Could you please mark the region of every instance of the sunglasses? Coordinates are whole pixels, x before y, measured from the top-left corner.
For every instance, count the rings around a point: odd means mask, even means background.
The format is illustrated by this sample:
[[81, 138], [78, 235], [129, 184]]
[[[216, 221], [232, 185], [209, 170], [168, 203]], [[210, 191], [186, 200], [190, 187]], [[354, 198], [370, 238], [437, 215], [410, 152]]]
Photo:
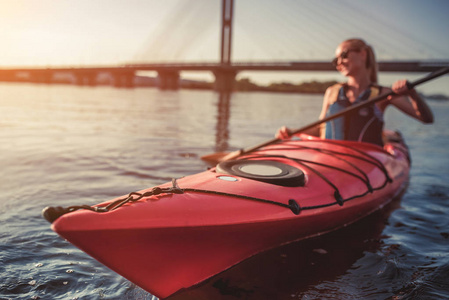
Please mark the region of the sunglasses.
[[348, 49], [342, 52], [341, 53], [339, 56], [335, 57], [332, 61], [333, 66], [336, 67], [340, 64], [340, 60], [347, 59], [350, 52], [360, 52], [360, 49], [358, 49], [352, 48], [354, 49]]

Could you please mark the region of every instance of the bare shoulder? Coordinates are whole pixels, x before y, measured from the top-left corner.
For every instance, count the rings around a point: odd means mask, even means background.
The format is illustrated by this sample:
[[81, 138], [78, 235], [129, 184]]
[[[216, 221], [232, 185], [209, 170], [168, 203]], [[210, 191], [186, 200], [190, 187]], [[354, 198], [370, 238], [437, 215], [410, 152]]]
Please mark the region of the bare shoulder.
[[333, 86], [331, 86], [327, 88], [324, 94], [324, 99], [326, 102], [328, 98], [329, 100], [331, 93], [332, 95], [333, 90]]
[[342, 83], [336, 83], [336, 84], [329, 86], [326, 90], [324, 96], [324, 103], [326, 104], [330, 104], [335, 101], [336, 101], [340, 88], [345, 84]]

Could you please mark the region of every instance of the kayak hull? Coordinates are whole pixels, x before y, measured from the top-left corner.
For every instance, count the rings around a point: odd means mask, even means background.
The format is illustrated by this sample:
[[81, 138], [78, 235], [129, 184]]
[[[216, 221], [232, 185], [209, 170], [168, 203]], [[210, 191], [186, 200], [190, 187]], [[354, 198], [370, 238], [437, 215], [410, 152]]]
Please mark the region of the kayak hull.
[[[87, 210], [78, 210], [59, 217], [52, 225], [54, 231], [105, 265], [156, 296], [164, 298], [201, 282], [260, 252], [288, 243], [320, 235], [348, 225], [383, 207], [407, 187], [409, 172], [408, 149], [400, 142], [387, 143], [384, 149], [369, 144], [339, 141], [325, 141], [303, 135], [300, 139], [266, 147], [241, 159], [261, 161], [269, 160], [293, 166], [304, 173], [304, 183], [299, 186], [286, 186], [220, 172], [219, 167], [157, 187], [167, 191], [129, 202], [111, 211], [99, 213]], [[106, 207], [118, 199], [114, 199], [97, 206]], [[142, 194], [152, 192], [153, 188], [138, 192]]]

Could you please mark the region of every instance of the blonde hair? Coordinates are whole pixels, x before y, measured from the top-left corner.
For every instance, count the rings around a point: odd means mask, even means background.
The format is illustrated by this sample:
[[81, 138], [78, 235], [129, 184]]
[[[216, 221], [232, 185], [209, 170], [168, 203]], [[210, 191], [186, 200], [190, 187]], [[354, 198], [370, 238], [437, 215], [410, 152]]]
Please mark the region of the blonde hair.
[[348, 39], [342, 43], [349, 43], [351, 47], [351, 48], [360, 49], [360, 50], [365, 49], [367, 54], [366, 63], [366, 67], [369, 71], [370, 79], [373, 83], [377, 83], [378, 81], [378, 75], [377, 77], [378, 70], [378, 66], [376, 61], [374, 52], [373, 48], [369, 45], [363, 40], [361, 39], [356, 38], [352, 39]]

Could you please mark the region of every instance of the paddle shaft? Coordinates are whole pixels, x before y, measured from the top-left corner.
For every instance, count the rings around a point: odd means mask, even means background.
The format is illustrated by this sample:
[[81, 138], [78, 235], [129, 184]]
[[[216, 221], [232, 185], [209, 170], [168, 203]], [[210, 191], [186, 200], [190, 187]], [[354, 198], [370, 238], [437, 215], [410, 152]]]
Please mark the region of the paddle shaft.
[[[342, 116], [348, 113], [359, 109], [373, 104], [396, 94], [393, 92], [389, 92], [389, 93], [378, 96], [374, 98], [349, 107], [335, 114], [329, 116], [317, 121], [298, 129], [291, 131], [292, 135], [314, 128], [316, 126]], [[432, 73], [425, 77], [410, 83], [410, 81], [407, 86], [411, 89], [418, 85], [443, 75], [449, 72], [449, 67], [447, 67]], [[262, 147], [281, 141], [279, 138], [275, 138], [258, 145], [240, 150], [239, 154], [243, 154], [247, 153], [252, 152]]]

